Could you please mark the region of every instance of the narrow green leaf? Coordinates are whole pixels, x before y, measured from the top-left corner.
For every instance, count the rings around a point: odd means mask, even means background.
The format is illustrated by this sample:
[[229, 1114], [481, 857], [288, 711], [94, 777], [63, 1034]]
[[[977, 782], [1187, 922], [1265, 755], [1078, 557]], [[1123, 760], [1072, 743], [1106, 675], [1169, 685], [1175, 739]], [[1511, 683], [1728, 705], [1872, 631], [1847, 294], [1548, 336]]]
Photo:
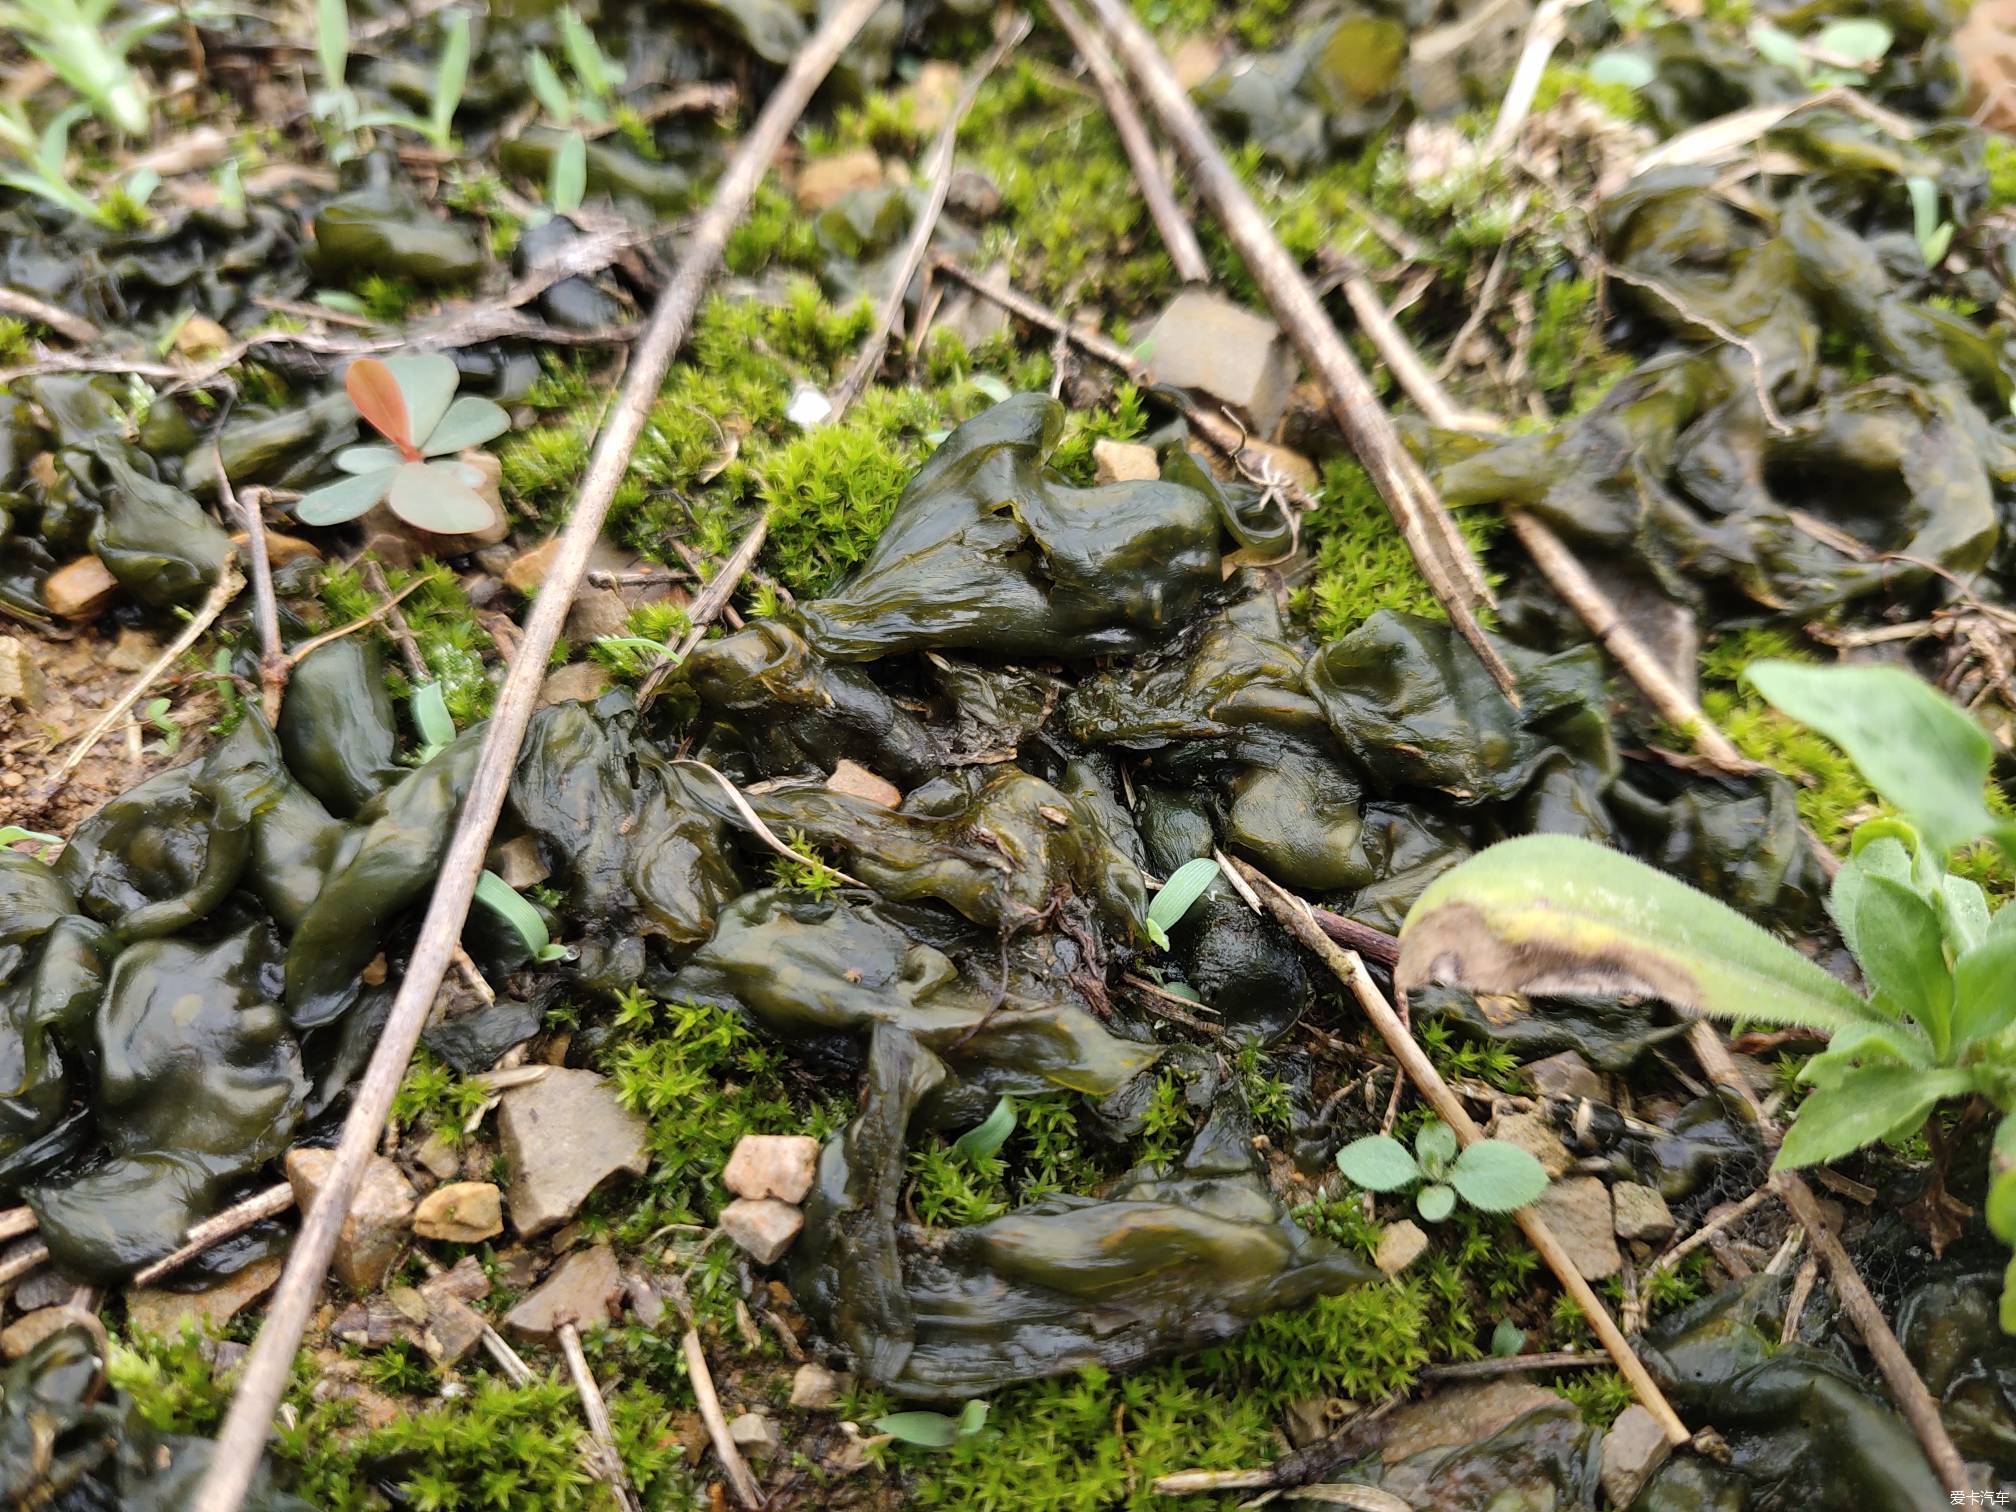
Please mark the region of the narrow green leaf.
[[1644, 89], [1657, 78], [1656, 65], [1642, 52], [1632, 48], [1617, 47], [1603, 50], [1589, 60], [1587, 72], [1592, 82], [1625, 88], [1635, 91]]
[[1167, 879], [1150, 904], [1147, 919], [1150, 927], [1161, 930], [1165, 946], [1167, 932], [1175, 926], [1218, 877], [1220, 867], [1215, 859], [1197, 858], [1183, 864]]
[[2005, 824], [1989, 810], [1982, 796], [1993, 753], [1992, 742], [1971, 717], [1918, 677], [1899, 669], [1879, 666], [1814, 667], [1785, 661], [1760, 661], [1743, 674], [1771, 704], [1839, 745], [1874, 789], [1917, 824], [1941, 855], [1953, 848], [2002, 831]]
[[579, 208], [586, 193], [586, 141], [579, 131], [571, 131], [562, 140], [553, 157], [549, 175], [548, 198], [556, 213], [565, 214]]
[[534, 957], [542, 960], [551, 958], [551, 942], [543, 919], [537, 910], [495, 873], [485, 870], [479, 877], [474, 897], [502, 917], [518, 934]]
[[448, 17], [435, 84], [435, 95], [431, 103], [430, 135], [436, 147], [445, 151], [451, 139], [452, 123], [466, 85], [471, 53], [471, 22], [467, 11], [455, 10]]
[[1425, 1186], [1417, 1193], [1416, 1200], [1417, 1213], [1428, 1222], [1440, 1222], [1448, 1218], [1455, 1208], [1456, 1194], [1449, 1185], [1438, 1183], [1432, 1183]]
[[526, 81], [548, 117], [557, 127], [565, 128], [572, 125], [575, 113], [572, 99], [551, 62], [541, 50], [533, 49], [526, 54], [524, 62]]
[[1774, 1169], [1793, 1169], [1833, 1160], [1907, 1127], [1916, 1127], [1939, 1100], [1972, 1090], [1972, 1074], [1961, 1068], [1926, 1069], [1885, 1065], [1862, 1068], [1849, 1073], [1834, 1087], [1813, 1093], [1801, 1106], [1774, 1163]]
[[1889, 51], [1894, 39], [1891, 28], [1881, 21], [1868, 18], [1851, 18], [1833, 21], [1824, 26], [1814, 39], [1815, 50], [1853, 67], [1864, 68], [1877, 62]]
[[437, 750], [453, 741], [457, 733], [439, 682], [426, 682], [414, 689], [410, 700], [412, 717], [423, 742], [428, 748]]
[[1372, 1135], [1357, 1139], [1341, 1148], [1335, 1160], [1341, 1172], [1358, 1186], [1377, 1192], [1395, 1191], [1421, 1178], [1421, 1171], [1411, 1153], [1396, 1139], [1383, 1135]]
[[58, 845], [62, 843], [59, 836], [35, 831], [16, 825], [0, 825], [0, 848], [10, 847], [21, 842], [33, 842], [39, 845]]
[[940, 1413], [918, 1410], [897, 1413], [874, 1419], [872, 1426], [877, 1432], [886, 1434], [900, 1442], [923, 1448], [942, 1449], [951, 1447], [960, 1436], [960, 1424], [952, 1418]]
[[1855, 929], [1863, 972], [1880, 1000], [1887, 998], [1927, 1032], [1937, 1053], [1943, 1058], [1951, 1030], [1952, 980], [1943, 949], [1943, 934], [1936, 911], [1918, 892], [1888, 876], [1867, 875], [1856, 904]]
[[570, 5], [560, 12], [559, 19], [563, 48], [571, 68], [582, 83], [593, 95], [606, 100], [612, 98], [618, 85], [623, 82], [624, 72], [604, 54], [592, 33]]
[[1015, 1129], [1017, 1122], [1016, 1107], [1013, 1098], [1003, 1095], [986, 1119], [954, 1140], [948, 1152], [954, 1158], [970, 1164], [994, 1155], [1005, 1143]]
[[1832, 1031], [1881, 1019], [1851, 989], [1732, 909], [1661, 872], [1605, 847], [1564, 835], [1535, 835], [1495, 844], [1439, 877], [1422, 893], [1402, 926], [1395, 982], [1402, 993], [1427, 982], [1457, 983], [1484, 992], [1518, 992], [1540, 983], [1556, 991], [1638, 992], [1699, 1013]]
[[1959, 956], [1953, 978], [1952, 1044], [1956, 1050], [2000, 1033], [2016, 1020], [2016, 934], [2001, 933]]
[[1533, 1202], [1547, 1189], [1549, 1179], [1539, 1161], [1527, 1151], [1502, 1140], [1487, 1139], [1466, 1147], [1449, 1173], [1448, 1180], [1469, 1206], [1488, 1213], [1508, 1212]]
[[347, 66], [349, 22], [346, 0], [316, 0], [316, 49], [325, 87], [333, 90], [343, 86]]

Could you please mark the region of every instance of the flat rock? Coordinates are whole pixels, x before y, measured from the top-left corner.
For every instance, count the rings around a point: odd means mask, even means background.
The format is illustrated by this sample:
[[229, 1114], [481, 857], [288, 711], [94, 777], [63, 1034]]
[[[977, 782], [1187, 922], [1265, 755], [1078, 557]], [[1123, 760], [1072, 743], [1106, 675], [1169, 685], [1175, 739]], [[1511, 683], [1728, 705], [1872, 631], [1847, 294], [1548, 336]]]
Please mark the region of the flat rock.
[[1543, 1097], [1576, 1100], [1587, 1098], [1606, 1100], [1608, 1090], [1603, 1076], [1588, 1065], [1579, 1054], [1571, 1050], [1528, 1063], [1522, 1069], [1523, 1075], [1536, 1094]]
[[1156, 320], [1136, 350], [1158, 382], [1202, 392], [1244, 415], [1249, 430], [1270, 434], [1284, 412], [1298, 372], [1296, 360], [1275, 323], [1213, 292], [1188, 288], [1175, 297]]
[[1160, 461], [1153, 447], [1101, 437], [1094, 441], [1092, 449], [1096, 483], [1102, 485], [1125, 481], [1151, 481], [1160, 478]]
[[753, 1457], [766, 1458], [776, 1453], [781, 1444], [781, 1438], [774, 1422], [761, 1413], [746, 1412], [728, 1423], [729, 1436], [744, 1453]]
[[496, 871], [503, 881], [515, 890], [523, 891], [544, 882], [550, 875], [550, 870], [541, 857], [536, 839], [532, 835], [524, 834], [492, 847], [488, 858], [491, 870]]
[[118, 582], [96, 556], [86, 554], [49, 573], [42, 586], [42, 601], [52, 615], [61, 619], [80, 621], [95, 617], [107, 607], [119, 590]]
[[1572, 1156], [1544, 1114], [1528, 1112], [1501, 1115], [1489, 1129], [1492, 1137], [1526, 1151], [1535, 1157], [1550, 1178], [1561, 1177], [1572, 1165]]
[[507, 1200], [514, 1228], [528, 1238], [558, 1227], [574, 1215], [593, 1192], [618, 1175], [641, 1176], [648, 1167], [647, 1125], [619, 1104], [612, 1088], [593, 1072], [555, 1067], [539, 1080], [503, 1093], [496, 1121], [510, 1177]]
[[807, 1135], [746, 1135], [739, 1139], [723, 1171], [723, 1185], [736, 1196], [750, 1199], [773, 1198], [789, 1204], [801, 1203], [809, 1193], [815, 1177], [820, 1149], [819, 1141]]
[[1527, 1381], [1504, 1379], [1457, 1386], [1401, 1408], [1391, 1415], [1381, 1449], [1382, 1462], [1390, 1466], [1427, 1451], [1480, 1443], [1533, 1410], [1555, 1406], [1562, 1400], [1551, 1391]]
[[789, 1403], [794, 1408], [813, 1411], [831, 1410], [837, 1407], [851, 1383], [850, 1379], [816, 1362], [808, 1362], [798, 1367], [794, 1375]]
[[156, 1288], [130, 1288], [125, 1297], [129, 1326], [168, 1339], [178, 1336], [187, 1321], [200, 1330], [219, 1326], [270, 1291], [277, 1281], [284, 1264], [283, 1257], [275, 1256], [254, 1261], [209, 1289], [197, 1292], [172, 1292]]
[[27, 1313], [55, 1306], [67, 1302], [76, 1289], [77, 1283], [53, 1266], [43, 1266], [22, 1279], [15, 1287], [9, 1300], [17, 1311]]
[[527, 1339], [551, 1341], [563, 1323], [571, 1323], [584, 1330], [605, 1326], [614, 1316], [624, 1285], [613, 1250], [605, 1243], [569, 1253], [555, 1266], [544, 1281], [505, 1316], [505, 1326]]
[[541, 707], [571, 701], [591, 701], [601, 696], [609, 687], [609, 678], [605, 669], [592, 662], [571, 662], [548, 674], [542, 683], [539, 698]]
[[1532, 1211], [1554, 1233], [1583, 1277], [1593, 1282], [1617, 1274], [1623, 1262], [1613, 1229], [1613, 1216], [1609, 1189], [1596, 1177], [1577, 1177], [1553, 1182], [1534, 1204]]
[[1671, 1237], [1676, 1230], [1677, 1224], [1662, 1194], [1654, 1188], [1631, 1182], [1618, 1182], [1612, 1189], [1615, 1233], [1622, 1239], [1659, 1243]]
[[485, 1318], [469, 1304], [488, 1294], [490, 1281], [474, 1257], [466, 1257], [454, 1267], [413, 1287], [395, 1287], [349, 1307], [330, 1326], [330, 1336], [340, 1342], [378, 1350], [400, 1342], [416, 1345], [438, 1363], [456, 1363], [465, 1358], [480, 1341], [486, 1326]]
[[851, 760], [843, 759], [835, 767], [824, 785], [830, 790], [862, 798], [885, 807], [895, 807], [902, 799], [902, 791], [886, 779]]
[[31, 649], [20, 638], [0, 635], [0, 705], [10, 704], [22, 711], [31, 713], [42, 707], [47, 695], [46, 679]]
[[879, 156], [871, 149], [865, 147], [807, 161], [799, 169], [794, 191], [800, 209], [812, 214], [828, 208], [855, 190], [877, 186], [883, 182], [883, 171]]
[[804, 1217], [801, 1209], [776, 1199], [737, 1198], [724, 1208], [718, 1218], [718, 1226], [740, 1247], [760, 1264], [772, 1264], [786, 1252], [804, 1227]]
[[1611, 1506], [1622, 1508], [1631, 1506], [1649, 1479], [1670, 1455], [1672, 1447], [1654, 1415], [1642, 1405], [1634, 1403], [1621, 1413], [1602, 1439], [1600, 1481]]
[[[375, 1155], [367, 1165], [356, 1196], [340, 1232], [331, 1269], [350, 1290], [361, 1295], [377, 1290], [405, 1245], [415, 1206], [415, 1191], [393, 1162]], [[300, 1208], [305, 1215], [327, 1179], [335, 1157], [331, 1150], [298, 1148], [288, 1152], [284, 1167]]]
[[421, 1199], [413, 1215], [413, 1231], [424, 1239], [466, 1244], [479, 1243], [503, 1232], [502, 1193], [493, 1183], [462, 1181], [444, 1185]]
[[1402, 1220], [1386, 1226], [1374, 1257], [1374, 1263], [1381, 1272], [1389, 1276], [1399, 1273], [1425, 1253], [1428, 1246], [1428, 1236], [1418, 1225], [1409, 1220]]

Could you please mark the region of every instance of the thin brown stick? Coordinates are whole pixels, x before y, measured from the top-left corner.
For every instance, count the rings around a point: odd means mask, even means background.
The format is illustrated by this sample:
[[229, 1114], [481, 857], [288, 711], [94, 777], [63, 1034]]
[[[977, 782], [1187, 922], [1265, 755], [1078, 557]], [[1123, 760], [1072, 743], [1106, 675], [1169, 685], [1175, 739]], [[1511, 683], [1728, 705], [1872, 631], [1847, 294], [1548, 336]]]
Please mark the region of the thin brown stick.
[[1399, 386], [1431, 425], [1441, 429], [1502, 431], [1504, 423], [1495, 416], [1458, 409], [1395, 322], [1375, 289], [1360, 275], [1352, 274], [1344, 278], [1342, 288], [1356, 318]]
[[215, 1245], [295, 1206], [294, 1190], [290, 1183], [280, 1182], [191, 1227], [183, 1244], [167, 1255], [140, 1270], [131, 1278], [133, 1286], [150, 1286]]
[[1148, 130], [1112, 58], [1096, 31], [1078, 12], [1071, 0], [1047, 0], [1049, 10], [1080, 56], [1099, 93], [1132, 168], [1143, 199], [1181, 283], [1201, 285], [1210, 281], [1209, 267], [1193, 227], [1179, 207]]
[[1334, 941], [1355, 953], [1372, 958], [1388, 968], [1397, 963], [1399, 951], [1398, 939], [1385, 932], [1344, 917], [1326, 909], [1312, 907], [1311, 912], [1319, 928]]
[[724, 1473], [742, 1506], [754, 1512], [765, 1505], [764, 1494], [729, 1431], [698, 1331], [689, 1326], [682, 1338], [682, 1349], [694, 1394], [711, 1442]]
[[1720, 1232], [1752, 1211], [1768, 1198], [1777, 1195], [1768, 1182], [1740, 1201], [1723, 1207], [1715, 1212], [1699, 1227], [1658, 1256], [1648, 1269], [1648, 1276], [1675, 1267], [1696, 1249], [1711, 1242]]
[[582, 1348], [578, 1330], [572, 1322], [564, 1322], [558, 1328], [558, 1338], [575, 1390], [580, 1398], [600, 1466], [599, 1478], [605, 1481], [618, 1503], [627, 1512], [641, 1512], [641, 1504], [622, 1459], [606, 1404]]
[[0, 1212], [0, 1243], [37, 1231], [40, 1222], [31, 1208], [23, 1206]]
[[1179, 152], [1190, 162], [1197, 190], [1212, 208], [1290, 338], [1325, 392], [1333, 417], [1390, 509], [1417, 567], [1452, 622], [1509, 699], [1513, 696], [1513, 675], [1476, 621], [1475, 609], [1494, 602], [1480, 566], [1410, 454], [1311, 286], [1225, 159], [1203, 119], [1175, 79], [1159, 48], [1121, 0], [1088, 1]]
[[37, 796], [30, 812], [40, 812], [63, 789], [70, 777], [97, 744], [177, 659], [187, 652], [208, 631], [245, 583], [234, 558], [226, 557], [216, 583], [180, 633], [125, 689], [81, 738]]
[[1503, 153], [1515, 141], [1531, 109], [1548, 62], [1566, 34], [1566, 12], [1583, 0], [1541, 0], [1530, 19], [1527, 34], [1485, 149], [1493, 157]]
[[321, 647], [365, 628], [391, 613], [398, 603], [418, 590], [427, 581], [423, 575], [416, 578], [365, 615], [296, 644], [288, 654], [290, 669]]
[[0, 286], [0, 312], [41, 324], [79, 345], [92, 346], [102, 340], [103, 333], [93, 324], [58, 307], [13, 288]]
[[550, 658], [613, 499], [675, 353], [683, 343], [729, 238], [766, 171], [816, 89], [882, 0], [842, 0], [799, 51], [722, 175], [632, 356], [621, 390], [603, 426], [544, 586], [529, 611], [522, 650], [500, 688], [479, 757], [402, 983], [351, 1106], [328, 1178], [308, 1213], [248, 1358], [194, 1505], [196, 1512], [236, 1512], [245, 1497], [344, 1222], [459, 938]]
[[1587, 1351], [1554, 1351], [1533, 1354], [1484, 1359], [1430, 1366], [1422, 1371], [1422, 1378], [1436, 1380], [1460, 1380], [1492, 1378], [1504, 1375], [1603, 1366], [1611, 1363], [1608, 1355]]
[[1817, 1283], [1819, 1268], [1818, 1256], [1809, 1254], [1801, 1264], [1788, 1299], [1781, 1329], [1780, 1346], [1789, 1345], [1797, 1336], [1804, 1310]]
[[47, 1244], [38, 1241], [11, 1258], [0, 1262], [0, 1285], [12, 1282], [30, 1273], [51, 1258]]
[[829, 397], [832, 404], [831, 421], [838, 422], [864, 390], [886, 359], [888, 342], [903, 312], [908, 287], [924, 263], [948, 196], [953, 173], [959, 129], [971, 110], [983, 83], [1007, 54], [1029, 34], [1029, 20], [1010, 10], [1001, 19], [1001, 29], [994, 45], [969, 72], [923, 167], [930, 188], [924, 205], [917, 211], [902, 255], [896, 266], [893, 282], [878, 312], [876, 322], [845, 375]]
[[[1236, 862], [1272, 914], [1304, 947], [1319, 957], [1355, 997], [1398, 1060], [1404, 1072], [1466, 1147], [1485, 1138], [1460, 1098], [1449, 1087], [1373, 981], [1359, 957], [1335, 944], [1319, 927], [1306, 904], [1248, 864]], [[1688, 1443], [1692, 1436], [1558, 1239], [1530, 1206], [1513, 1213], [1523, 1233], [1583, 1313], [1615, 1365], [1672, 1444]]]
[[228, 476], [220, 444], [213, 437], [212, 456], [217, 476], [220, 498], [226, 509], [240, 513], [245, 518], [247, 555], [254, 601], [254, 617], [261, 644], [260, 678], [262, 712], [269, 728], [277, 724], [281, 702], [291, 666], [281, 647], [276, 601], [262, 510], [256, 502], [239, 498]]
[[[1914, 1431], [1938, 1479], [1950, 1495], [1963, 1497], [1974, 1489], [1964, 1463], [1939, 1414], [1938, 1406], [1838, 1238], [1833, 1234], [1811, 1188], [1794, 1171], [1773, 1171], [1769, 1183], [1807, 1233], [1814, 1252], [1826, 1267], [1842, 1308], [1861, 1334], [1897, 1406]], [[1774, 1122], [1767, 1117], [1713, 1024], [1698, 1020], [1690, 1031], [1689, 1042], [1712, 1084], [1733, 1093], [1754, 1118], [1768, 1149], [1775, 1150], [1780, 1134]]]
[[1150, 1012], [1207, 1037], [1220, 1037], [1225, 1032], [1222, 1026], [1212, 1024], [1195, 1016], [1196, 1004], [1173, 993], [1144, 977], [1133, 973], [1126, 973], [1121, 980], [1141, 996], [1144, 1005]]

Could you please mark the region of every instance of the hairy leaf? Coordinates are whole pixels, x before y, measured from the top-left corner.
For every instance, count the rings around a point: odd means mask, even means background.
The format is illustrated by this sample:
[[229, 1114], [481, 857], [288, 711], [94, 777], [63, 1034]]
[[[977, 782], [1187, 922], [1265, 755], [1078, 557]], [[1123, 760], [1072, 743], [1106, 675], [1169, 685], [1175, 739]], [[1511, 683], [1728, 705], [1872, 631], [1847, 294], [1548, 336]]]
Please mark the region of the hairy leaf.
[[1339, 1170], [1358, 1186], [1378, 1193], [1397, 1190], [1419, 1179], [1421, 1172], [1412, 1154], [1396, 1139], [1382, 1134], [1358, 1138], [1340, 1149], [1336, 1158]]
[[1874, 790], [1914, 821], [1940, 853], [1987, 835], [2003, 836], [2008, 827], [1989, 810], [1982, 796], [1992, 757], [1991, 739], [1970, 716], [1918, 677], [1899, 669], [1879, 666], [1813, 667], [1786, 661], [1760, 661], [1748, 667], [1744, 676], [1779, 710], [1808, 725], [1841, 747]]
[[1421, 1217], [1430, 1222], [1440, 1222], [1448, 1218], [1455, 1208], [1456, 1192], [1448, 1185], [1439, 1182], [1426, 1185], [1416, 1195], [1416, 1208]]
[[1859, 954], [1855, 929], [1856, 908], [1867, 876], [1880, 874], [1908, 884], [1912, 873], [1912, 860], [1901, 841], [1886, 835], [1858, 847], [1852, 858], [1845, 862], [1833, 881], [1827, 903], [1829, 913], [1850, 950]]
[[1803, 1103], [1774, 1163], [1774, 1169], [1792, 1169], [1832, 1160], [1899, 1131], [1913, 1129], [1940, 1099], [1972, 1090], [1972, 1073], [1960, 1068], [1929, 1069], [1884, 1065], [1859, 1068], [1842, 1077], [1836, 1086], [1816, 1092]]
[[1568, 836], [1536, 834], [1493, 845], [1430, 883], [1403, 923], [1394, 983], [1402, 993], [1428, 982], [1452, 983], [1485, 992], [1558, 991], [1639, 992], [1692, 1012], [1832, 1031], [1880, 1019], [1851, 989], [1738, 913], [1670, 876], [1603, 846]]
[[1925, 1030], [1942, 1059], [1949, 1041], [1952, 983], [1943, 948], [1943, 936], [1935, 910], [1917, 891], [1886, 876], [1869, 875], [1859, 893], [1855, 917], [1860, 963], [1879, 1004], [1892, 1004]]
[[2003, 932], [1964, 953], [1958, 960], [1953, 979], [1952, 1040], [1956, 1048], [1999, 1033], [2016, 1020], [2016, 934]]
[[1486, 1213], [1508, 1212], [1533, 1202], [1547, 1189], [1549, 1179], [1539, 1161], [1527, 1151], [1502, 1140], [1486, 1139], [1464, 1149], [1447, 1178], [1468, 1205]]
[[1458, 1152], [1458, 1143], [1454, 1131], [1441, 1121], [1432, 1119], [1422, 1125], [1416, 1137], [1415, 1148], [1417, 1159], [1424, 1169], [1432, 1173], [1455, 1157]]

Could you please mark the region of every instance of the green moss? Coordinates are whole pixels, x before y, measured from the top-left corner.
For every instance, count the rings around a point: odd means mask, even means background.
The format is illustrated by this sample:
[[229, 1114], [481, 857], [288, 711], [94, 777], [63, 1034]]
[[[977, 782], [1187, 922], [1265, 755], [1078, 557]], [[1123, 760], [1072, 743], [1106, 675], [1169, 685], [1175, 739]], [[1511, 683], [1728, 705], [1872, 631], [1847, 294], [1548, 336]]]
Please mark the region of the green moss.
[[1542, 75], [1533, 103], [1535, 113], [1547, 110], [1566, 96], [1580, 96], [1619, 121], [1632, 122], [1640, 119], [1643, 108], [1636, 92], [1627, 86], [1597, 81], [1583, 68], [1567, 63], [1556, 62], [1548, 65]]
[[[386, 569], [386, 585], [395, 594], [418, 578], [423, 584], [402, 600], [398, 607], [434, 680], [439, 681], [449, 713], [459, 728], [488, 717], [495, 690], [483, 652], [490, 642], [454, 573], [437, 561], [424, 558], [414, 569]], [[321, 579], [320, 596], [335, 625], [363, 618], [380, 607], [379, 599], [353, 567], [332, 566]], [[388, 680], [396, 698], [405, 698], [411, 690], [403, 663], [396, 656], [388, 658]], [[389, 632], [382, 620], [357, 633], [378, 635], [390, 647]]]
[[483, 1106], [489, 1093], [481, 1084], [461, 1077], [424, 1048], [418, 1049], [394, 1098], [393, 1118], [409, 1129], [442, 1132], [459, 1144], [465, 1121]]
[[[1308, 584], [1298, 591], [1293, 604], [1319, 638], [1327, 641], [1346, 635], [1379, 609], [1443, 617], [1431, 591], [1419, 574], [1386, 507], [1364, 470], [1352, 460], [1337, 460], [1325, 465], [1317, 506], [1303, 521], [1303, 539], [1314, 547], [1314, 571]], [[1455, 515], [1460, 532], [1480, 556], [1486, 551], [1502, 526], [1489, 512], [1470, 510]]]
[[1989, 133], [1984, 136], [1985, 163], [1987, 176], [1988, 209], [1998, 209], [2016, 203], [2016, 143], [1998, 133]]
[[1533, 387], [1565, 415], [1580, 414], [1595, 404], [1633, 365], [1629, 354], [1609, 350], [1602, 340], [1601, 317], [1595, 280], [1584, 277], [1560, 277], [1535, 269], [1526, 282], [1534, 300], [1534, 319], [1529, 356]]
[[1632, 1389], [1617, 1372], [1610, 1370], [1586, 1370], [1575, 1374], [1560, 1376], [1553, 1384], [1554, 1390], [1577, 1407], [1586, 1423], [1597, 1428], [1607, 1428], [1634, 1400]]

